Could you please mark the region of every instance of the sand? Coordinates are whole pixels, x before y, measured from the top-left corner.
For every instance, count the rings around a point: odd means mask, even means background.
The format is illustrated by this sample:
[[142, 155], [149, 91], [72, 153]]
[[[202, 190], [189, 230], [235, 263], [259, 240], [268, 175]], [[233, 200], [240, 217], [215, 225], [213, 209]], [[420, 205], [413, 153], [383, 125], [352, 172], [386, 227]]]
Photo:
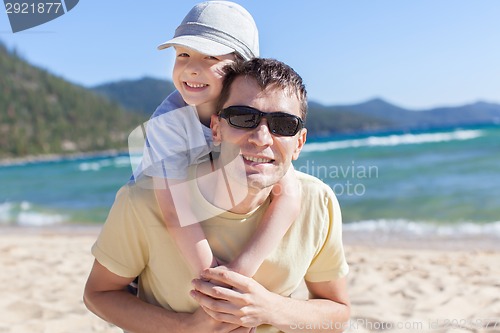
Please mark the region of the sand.
[[88, 252], [97, 234], [97, 229], [90, 229], [86, 232], [79, 231], [74, 233], [70, 230], [26, 229], [0, 229], [0, 280], [3, 291], [0, 300], [0, 333], [27, 333], [81, 333], [92, 332], [113, 333], [122, 331], [103, 321], [85, 309], [82, 299], [84, 285], [94, 258]]
[[[500, 250], [494, 240], [490, 243], [480, 239], [456, 240], [428, 240], [424, 242], [420, 239], [379, 241], [385, 236], [369, 234], [347, 234], [345, 238], [347, 257], [350, 265], [349, 286], [352, 304], [352, 318], [346, 332], [500, 332]], [[0, 333], [84, 333], [91, 332], [114, 333], [122, 331], [97, 317], [86, 309], [82, 301], [83, 287], [93, 260], [89, 250], [98, 232], [97, 228], [36, 229], [14, 228], [0, 228], [0, 278], [2, 289], [0, 300]], [[326, 326], [335, 324], [326, 322], [315, 324]]]

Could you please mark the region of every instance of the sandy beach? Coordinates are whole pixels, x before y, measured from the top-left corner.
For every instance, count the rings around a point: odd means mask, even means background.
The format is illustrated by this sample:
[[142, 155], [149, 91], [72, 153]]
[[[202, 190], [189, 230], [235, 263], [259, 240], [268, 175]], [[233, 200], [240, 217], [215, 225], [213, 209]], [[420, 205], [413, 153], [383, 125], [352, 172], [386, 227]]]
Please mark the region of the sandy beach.
[[[424, 242], [420, 239], [389, 239], [382, 235], [347, 233], [345, 239], [347, 256], [351, 269], [349, 287], [352, 304], [352, 319], [346, 332], [500, 332], [500, 250], [496, 240], [487, 241], [480, 239], [433, 239]], [[86, 309], [82, 301], [83, 287], [93, 260], [89, 250], [98, 232], [98, 228], [69, 228], [0, 228], [0, 274], [3, 290], [0, 300], [0, 333], [85, 333], [92, 332], [113, 333], [122, 331], [98, 318]], [[297, 328], [304, 327], [312, 323], [295, 323]], [[319, 325], [334, 325], [334, 323], [315, 323]]]

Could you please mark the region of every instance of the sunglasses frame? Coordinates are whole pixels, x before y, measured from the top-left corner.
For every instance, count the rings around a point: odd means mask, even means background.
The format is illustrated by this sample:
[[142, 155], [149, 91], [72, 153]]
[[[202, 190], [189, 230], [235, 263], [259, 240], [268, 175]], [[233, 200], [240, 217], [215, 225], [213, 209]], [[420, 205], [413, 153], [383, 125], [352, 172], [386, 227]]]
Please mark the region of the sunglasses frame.
[[[227, 119], [226, 120], [232, 127], [242, 129], [253, 129], [259, 126], [262, 119], [265, 118], [268, 122], [267, 126], [268, 126], [270, 132], [274, 135], [283, 136], [287, 136], [291, 137], [297, 134], [304, 127], [304, 123], [302, 119], [295, 115], [289, 113], [278, 111], [280, 112], [263, 112], [255, 108], [249, 106], [243, 105], [233, 105], [223, 109], [219, 114], [219, 118]], [[272, 118], [292, 118], [297, 120], [297, 126], [293, 134], [288, 135], [284, 134], [277, 133], [274, 128], [271, 128], [270, 124], [272, 124]], [[256, 115], [258, 118], [254, 125], [247, 127], [237, 125], [232, 123], [230, 117], [236, 114], [231, 114], [231, 109], [236, 110], [242, 110], [250, 111], [246, 114]], [[242, 116], [246, 113], [241, 113]]]

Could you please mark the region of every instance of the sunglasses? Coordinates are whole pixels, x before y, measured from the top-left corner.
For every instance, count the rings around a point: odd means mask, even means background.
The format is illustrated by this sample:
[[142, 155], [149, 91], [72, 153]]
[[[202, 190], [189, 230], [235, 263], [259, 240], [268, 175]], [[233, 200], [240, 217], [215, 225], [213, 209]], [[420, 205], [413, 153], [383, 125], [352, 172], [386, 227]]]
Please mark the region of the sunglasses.
[[299, 132], [304, 126], [302, 119], [300, 117], [284, 112], [274, 112], [266, 113], [252, 107], [248, 106], [234, 105], [236, 106], [230, 106], [224, 109], [220, 112], [219, 117], [227, 120], [230, 125], [236, 128], [253, 129], [257, 127], [263, 118], [267, 119], [268, 128], [272, 134], [282, 136], [293, 136]]

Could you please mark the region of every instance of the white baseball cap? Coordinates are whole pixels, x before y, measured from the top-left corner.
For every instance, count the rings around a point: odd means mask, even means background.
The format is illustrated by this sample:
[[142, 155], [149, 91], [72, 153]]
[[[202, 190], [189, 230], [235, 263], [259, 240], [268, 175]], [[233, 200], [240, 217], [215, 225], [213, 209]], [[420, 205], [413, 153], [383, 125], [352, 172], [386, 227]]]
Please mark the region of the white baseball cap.
[[247, 60], [254, 58], [259, 56], [259, 51], [258, 30], [254, 20], [250, 13], [244, 8], [238, 4], [228, 1], [208, 1], [197, 4], [193, 7], [176, 30], [173, 38], [158, 46], [159, 50], [178, 45], [187, 47], [201, 53], [213, 56], [217, 56], [235, 52]]

